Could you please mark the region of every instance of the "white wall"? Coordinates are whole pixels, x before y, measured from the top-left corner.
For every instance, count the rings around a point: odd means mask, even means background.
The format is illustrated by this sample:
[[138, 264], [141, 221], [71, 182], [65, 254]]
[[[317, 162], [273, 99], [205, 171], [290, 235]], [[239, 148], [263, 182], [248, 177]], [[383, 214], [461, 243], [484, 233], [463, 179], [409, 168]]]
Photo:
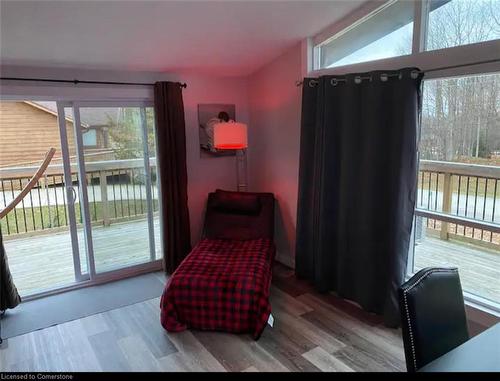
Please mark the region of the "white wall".
[[[207, 194], [217, 188], [236, 190], [235, 157], [206, 157], [200, 158], [198, 130], [197, 105], [201, 103], [235, 103], [238, 121], [249, 122], [247, 90], [247, 79], [230, 77], [226, 78], [177, 73], [125, 72], [19, 67], [4, 67], [0, 69], [2, 77], [24, 77], [70, 79], [106, 81], [119, 81], [151, 83], [160, 80], [168, 80], [186, 82], [188, 86], [183, 92], [186, 124], [188, 183], [188, 196], [190, 215], [192, 243], [196, 243], [200, 238]], [[60, 85], [36, 83], [23, 83], [2, 81], [0, 95], [3, 100], [13, 96], [42, 99], [131, 99], [152, 100], [153, 94], [152, 87], [144, 86], [140, 87], [118, 86]]]
[[208, 157], [200, 158], [198, 131], [197, 104], [202, 103], [234, 103], [236, 107], [236, 117], [239, 121], [249, 123], [249, 117], [246, 79], [197, 77], [189, 76], [182, 79], [188, 84], [188, 88], [184, 90], [184, 101], [186, 124], [188, 180], [188, 192], [191, 223], [191, 233], [193, 243], [198, 241], [201, 233], [205, 205], [208, 193], [218, 188], [229, 190], [236, 190], [236, 174], [235, 157]]
[[300, 137], [301, 89], [294, 83], [302, 77], [302, 62], [301, 45], [297, 44], [283, 55], [251, 75], [248, 82], [250, 117], [249, 140], [249, 188], [253, 191], [274, 192], [277, 201], [275, 230], [276, 228], [277, 259], [290, 266], [294, 266], [295, 257], [294, 253], [295, 245], [296, 212], [297, 204]]

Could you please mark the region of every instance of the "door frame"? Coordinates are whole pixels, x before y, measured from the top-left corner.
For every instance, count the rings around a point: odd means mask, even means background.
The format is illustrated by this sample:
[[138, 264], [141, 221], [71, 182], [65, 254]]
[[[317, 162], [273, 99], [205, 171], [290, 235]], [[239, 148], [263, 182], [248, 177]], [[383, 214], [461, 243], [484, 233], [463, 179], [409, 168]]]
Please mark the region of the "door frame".
[[60, 102], [56, 102], [57, 108], [57, 117], [60, 137], [61, 153], [63, 165], [64, 179], [64, 187], [66, 192], [68, 220], [69, 224], [69, 229], [71, 240], [73, 261], [75, 282], [79, 282], [89, 280], [89, 275], [87, 274], [84, 276], [81, 271], [81, 265], [78, 234], [75, 209], [76, 193], [73, 186], [69, 149], [69, 144], [67, 136], [66, 116], [65, 114], [64, 105]]

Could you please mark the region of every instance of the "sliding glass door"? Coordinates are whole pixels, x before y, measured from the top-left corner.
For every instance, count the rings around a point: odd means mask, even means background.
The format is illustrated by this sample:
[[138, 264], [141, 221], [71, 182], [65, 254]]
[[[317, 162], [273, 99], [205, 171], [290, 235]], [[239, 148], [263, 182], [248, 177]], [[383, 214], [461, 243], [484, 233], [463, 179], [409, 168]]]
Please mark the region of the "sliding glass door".
[[81, 197], [87, 201], [83, 203], [82, 224], [86, 231], [87, 250], [90, 254], [90, 266], [92, 271], [98, 274], [150, 262], [156, 259], [156, 248], [159, 228], [154, 226], [154, 214], [158, 191], [153, 185], [157, 179], [152, 168], [152, 155], [155, 151], [152, 108], [141, 105], [117, 105], [74, 103], [72, 111], [80, 132], [77, 139], [78, 153], [78, 165], [80, 178], [85, 179], [85, 187], [80, 190]]
[[[44, 148], [44, 152], [52, 147], [56, 148], [56, 154], [42, 177], [21, 203], [0, 220], [14, 279], [24, 298], [88, 282], [101, 281], [159, 267], [160, 251], [159, 211], [155, 153], [154, 117], [152, 105], [144, 102], [97, 103], [81, 102], [13, 102], [5, 107], [18, 114], [19, 121], [14, 124], [19, 134], [19, 123], [28, 121], [27, 115], [35, 114], [34, 126], [26, 126], [27, 132], [16, 143], [17, 151], [5, 143], [0, 144], [3, 159], [7, 160], [6, 154], [12, 151], [12, 164], [0, 165], [1, 195], [4, 207], [20, 192], [43, 157], [31, 152], [34, 141]], [[2, 120], [2, 135], [7, 136], [10, 122]], [[23, 155], [28, 167], [19, 168], [19, 155]]]

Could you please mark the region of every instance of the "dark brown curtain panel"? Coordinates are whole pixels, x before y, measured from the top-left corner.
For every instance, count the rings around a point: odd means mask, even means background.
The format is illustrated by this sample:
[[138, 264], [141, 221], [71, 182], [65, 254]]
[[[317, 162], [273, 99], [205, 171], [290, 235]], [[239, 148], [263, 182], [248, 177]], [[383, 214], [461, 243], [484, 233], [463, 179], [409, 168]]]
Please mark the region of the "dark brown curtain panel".
[[296, 275], [311, 280], [320, 292], [335, 291], [339, 296], [358, 302], [365, 310], [383, 315], [386, 326], [396, 326], [400, 323], [397, 299], [397, 287], [404, 282], [415, 202], [417, 173], [417, 131], [419, 112], [421, 74], [414, 67], [396, 71], [378, 71], [337, 76], [325, 76], [318, 79], [305, 79], [303, 89], [296, 256]]
[[21, 301], [21, 299], [15, 286], [9, 269], [7, 257], [5, 251], [1, 230], [0, 231], [0, 311], [4, 311], [7, 309], [11, 309], [17, 306]]
[[164, 267], [167, 274], [172, 274], [191, 249], [190, 238], [190, 228], [187, 193], [186, 139], [185, 130], [184, 108], [181, 88], [179, 83], [169, 82], [157, 82], [154, 87], [154, 98], [155, 110], [159, 175], [160, 179], [163, 239]]

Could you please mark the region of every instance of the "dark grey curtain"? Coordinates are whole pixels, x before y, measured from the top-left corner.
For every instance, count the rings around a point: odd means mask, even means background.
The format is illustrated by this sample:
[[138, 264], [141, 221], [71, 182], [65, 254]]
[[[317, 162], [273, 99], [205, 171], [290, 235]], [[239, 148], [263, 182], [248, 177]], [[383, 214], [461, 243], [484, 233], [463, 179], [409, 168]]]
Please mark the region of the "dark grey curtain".
[[7, 257], [5, 252], [1, 230], [0, 231], [0, 311], [2, 311], [16, 307], [21, 301], [21, 299], [15, 286], [9, 269]]
[[157, 82], [154, 87], [154, 93], [155, 125], [157, 137], [158, 164], [160, 177], [163, 237], [164, 269], [167, 274], [172, 274], [180, 263], [191, 250], [190, 235], [190, 226], [188, 206], [187, 182], [186, 144], [184, 109], [181, 83], [171, 82]]
[[358, 302], [365, 310], [383, 315], [387, 326], [399, 326], [399, 313], [397, 299], [397, 289], [404, 279], [415, 203], [417, 160], [417, 121], [419, 114], [421, 74], [412, 67], [396, 71], [379, 71], [341, 76], [324, 76], [317, 79], [304, 79], [303, 90], [296, 255], [296, 275], [311, 280], [320, 292], [335, 291], [339, 296]]

